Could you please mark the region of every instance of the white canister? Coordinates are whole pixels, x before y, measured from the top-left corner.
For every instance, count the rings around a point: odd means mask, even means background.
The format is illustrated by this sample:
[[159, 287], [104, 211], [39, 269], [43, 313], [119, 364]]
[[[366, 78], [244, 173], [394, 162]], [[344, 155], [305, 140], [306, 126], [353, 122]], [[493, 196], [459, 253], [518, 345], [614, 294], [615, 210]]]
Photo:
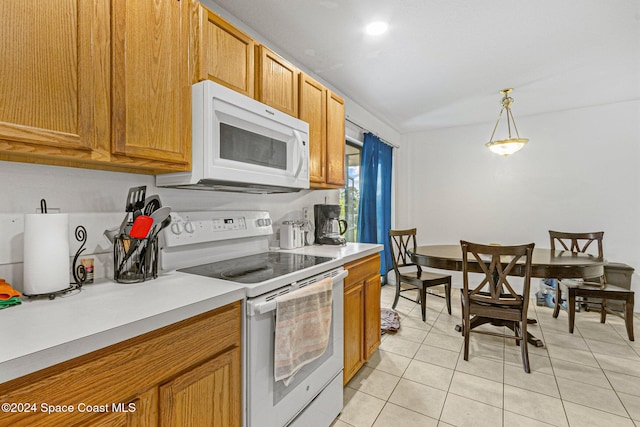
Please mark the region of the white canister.
[[69, 256], [69, 214], [26, 214], [24, 218], [24, 234], [23, 293], [29, 295], [48, 294], [68, 288], [70, 283]]
[[283, 249], [292, 249], [296, 247], [295, 236], [295, 229], [293, 221], [283, 221], [280, 228], [280, 247]]

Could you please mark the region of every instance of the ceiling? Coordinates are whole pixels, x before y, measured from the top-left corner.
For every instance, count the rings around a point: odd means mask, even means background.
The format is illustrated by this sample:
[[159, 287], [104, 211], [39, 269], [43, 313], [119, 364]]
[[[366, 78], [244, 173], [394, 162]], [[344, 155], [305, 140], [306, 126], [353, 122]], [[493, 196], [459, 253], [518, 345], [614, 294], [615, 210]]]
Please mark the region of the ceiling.
[[[486, 122], [490, 128], [495, 122], [500, 106], [500, 89], [514, 87], [512, 112], [517, 119], [524, 116], [589, 106], [640, 99], [640, 0], [281, 0], [213, 0], [220, 6], [270, 42], [272, 48], [331, 85], [344, 95], [401, 133]], [[378, 36], [364, 35], [363, 27], [373, 20], [383, 20], [389, 23], [388, 33]]]

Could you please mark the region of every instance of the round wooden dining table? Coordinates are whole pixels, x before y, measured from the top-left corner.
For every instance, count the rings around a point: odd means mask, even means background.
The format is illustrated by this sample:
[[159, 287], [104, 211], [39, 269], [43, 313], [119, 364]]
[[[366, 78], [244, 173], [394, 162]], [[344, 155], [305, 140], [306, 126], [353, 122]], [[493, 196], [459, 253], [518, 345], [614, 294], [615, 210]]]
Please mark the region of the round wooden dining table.
[[[561, 250], [554, 250], [542, 248], [534, 248], [532, 256], [532, 269], [531, 276], [537, 278], [555, 278], [559, 279], [574, 278], [591, 278], [598, 277], [604, 274], [604, 265], [607, 261], [594, 255]], [[461, 246], [457, 245], [437, 245], [419, 246], [415, 251], [408, 251], [413, 262], [421, 266], [454, 271], [463, 271], [462, 251]], [[482, 273], [483, 271], [478, 263], [474, 258], [470, 257], [468, 261], [468, 267], [470, 272]], [[515, 265], [510, 274], [516, 276], [524, 276], [524, 263]], [[539, 348], [544, 345], [542, 341], [529, 334], [529, 342]]]

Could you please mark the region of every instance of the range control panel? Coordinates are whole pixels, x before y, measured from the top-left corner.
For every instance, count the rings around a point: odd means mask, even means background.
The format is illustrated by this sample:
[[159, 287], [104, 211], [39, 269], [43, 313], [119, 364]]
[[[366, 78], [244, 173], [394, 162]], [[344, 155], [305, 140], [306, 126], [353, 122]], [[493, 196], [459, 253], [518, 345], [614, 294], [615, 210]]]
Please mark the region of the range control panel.
[[169, 247], [211, 242], [248, 237], [271, 235], [273, 231], [272, 222], [268, 212], [264, 211], [196, 211], [192, 212], [171, 212], [172, 222], [164, 231], [165, 245]]
[[237, 218], [215, 218], [212, 220], [213, 230], [216, 231], [245, 230], [246, 228], [246, 222], [244, 217], [239, 217]]

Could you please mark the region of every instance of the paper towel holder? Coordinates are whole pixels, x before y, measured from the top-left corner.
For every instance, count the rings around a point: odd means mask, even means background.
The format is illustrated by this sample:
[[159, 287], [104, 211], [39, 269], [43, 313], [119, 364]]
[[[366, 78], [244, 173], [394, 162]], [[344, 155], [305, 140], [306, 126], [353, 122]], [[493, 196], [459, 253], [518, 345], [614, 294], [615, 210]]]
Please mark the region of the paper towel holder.
[[[30, 299], [41, 296], [47, 296], [51, 300], [55, 299], [57, 295], [63, 295], [76, 290], [80, 290], [86, 281], [87, 279], [87, 272], [83, 264], [77, 265], [79, 256], [86, 250], [87, 232], [85, 227], [81, 225], [78, 225], [75, 230], [74, 235], [77, 241], [81, 243], [73, 259], [72, 269], [74, 281], [69, 287], [58, 291], [40, 294], [22, 294]], [[43, 198], [44, 205], [43, 208], [43, 212], [46, 213], [46, 203]]]
[[76, 227], [74, 234], [77, 241], [81, 243], [73, 259], [72, 270], [74, 281], [71, 285], [75, 285], [78, 289], [82, 287], [85, 283], [87, 279], [87, 272], [84, 265], [80, 264], [77, 264], [79, 256], [86, 250], [85, 246], [87, 239], [87, 232], [85, 227], [81, 225]]

